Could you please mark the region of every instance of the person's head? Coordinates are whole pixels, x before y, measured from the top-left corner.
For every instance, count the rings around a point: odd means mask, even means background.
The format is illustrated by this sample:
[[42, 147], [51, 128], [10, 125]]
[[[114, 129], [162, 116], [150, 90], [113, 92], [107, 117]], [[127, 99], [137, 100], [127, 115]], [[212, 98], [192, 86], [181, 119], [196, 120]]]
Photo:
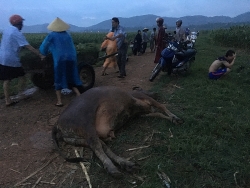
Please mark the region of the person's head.
[[9, 18], [9, 20], [11, 24], [12, 25], [16, 27], [20, 30], [22, 29], [23, 25], [23, 21], [24, 19], [19, 15], [15, 15], [17, 14], [13, 15]]
[[138, 34], [141, 34], [141, 30], [138, 30]]
[[153, 28], [154, 33], [156, 30], [156, 28]]
[[226, 57], [229, 62], [231, 62], [235, 57], [235, 51], [231, 50], [228, 50], [226, 53], [225, 57]]
[[117, 27], [119, 24], [119, 19], [117, 17], [113, 17], [112, 20], [112, 28], [117, 28]]
[[143, 31], [143, 32], [147, 32], [148, 30], [148, 28], [144, 28]]
[[162, 26], [164, 22], [164, 19], [160, 17], [156, 19], [156, 22], [158, 26]]
[[179, 27], [182, 25], [182, 20], [180, 19], [179, 18], [176, 22], [176, 26]]
[[62, 32], [68, 30], [70, 26], [68, 26], [70, 25], [64, 22], [64, 21], [57, 17], [57, 18], [50, 23], [47, 27], [47, 29], [55, 32]]

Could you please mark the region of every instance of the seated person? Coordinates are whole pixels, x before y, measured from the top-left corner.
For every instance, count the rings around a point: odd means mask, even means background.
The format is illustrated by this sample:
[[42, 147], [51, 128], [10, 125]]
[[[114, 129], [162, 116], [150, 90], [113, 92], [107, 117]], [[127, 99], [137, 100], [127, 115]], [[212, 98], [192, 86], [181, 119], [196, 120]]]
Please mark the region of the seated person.
[[232, 50], [228, 50], [225, 56], [217, 58], [210, 66], [209, 69], [209, 75], [208, 73], [209, 79], [211, 79], [216, 80], [220, 78], [224, 75], [228, 73], [231, 69], [233, 65], [235, 62], [236, 57], [236, 53]]

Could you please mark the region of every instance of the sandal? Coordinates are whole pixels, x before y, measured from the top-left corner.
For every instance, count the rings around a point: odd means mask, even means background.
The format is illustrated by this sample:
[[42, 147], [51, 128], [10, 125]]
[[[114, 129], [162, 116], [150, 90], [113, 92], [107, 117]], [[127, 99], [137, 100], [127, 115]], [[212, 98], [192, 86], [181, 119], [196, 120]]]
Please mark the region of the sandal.
[[108, 75], [108, 73], [102, 73], [102, 76], [104, 76]]
[[12, 101], [11, 103], [7, 104], [6, 103], [6, 107], [8, 107], [16, 105], [16, 104], [20, 102], [18, 101]]
[[61, 104], [55, 104], [56, 107], [63, 107], [65, 105]]
[[125, 76], [119, 75], [119, 76], [116, 77], [120, 78], [125, 78]]

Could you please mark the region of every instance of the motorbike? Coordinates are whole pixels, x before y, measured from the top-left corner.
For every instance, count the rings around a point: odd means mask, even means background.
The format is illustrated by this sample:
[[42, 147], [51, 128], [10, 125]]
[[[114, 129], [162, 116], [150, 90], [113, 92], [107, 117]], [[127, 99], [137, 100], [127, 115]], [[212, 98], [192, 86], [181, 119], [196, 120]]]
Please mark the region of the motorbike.
[[197, 51], [195, 48], [189, 48], [186, 43], [178, 43], [174, 41], [170, 41], [172, 42], [168, 42], [168, 46], [161, 52], [161, 57], [156, 65], [153, 70], [149, 80], [150, 81], [152, 82], [161, 71], [166, 72], [169, 74], [167, 75], [174, 74], [186, 74], [191, 66], [192, 62], [194, 62]]
[[189, 48], [194, 48], [197, 38], [198, 35], [197, 32], [191, 32], [191, 35], [187, 36], [187, 41], [189, 41], [189, 43], [187, 44]]

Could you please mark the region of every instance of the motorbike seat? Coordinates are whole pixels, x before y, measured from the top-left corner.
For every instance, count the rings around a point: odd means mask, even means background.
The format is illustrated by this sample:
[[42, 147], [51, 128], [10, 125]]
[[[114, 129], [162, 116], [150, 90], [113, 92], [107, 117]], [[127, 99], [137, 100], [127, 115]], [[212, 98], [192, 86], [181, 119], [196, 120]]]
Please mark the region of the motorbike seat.
[[183, 50], [179, 52], [176, 53], [176, 55], [181, 56], [188, 56], [192, 55], [196, 53], [196, 50], [194, 49], [186, 49], [188, 50]]

